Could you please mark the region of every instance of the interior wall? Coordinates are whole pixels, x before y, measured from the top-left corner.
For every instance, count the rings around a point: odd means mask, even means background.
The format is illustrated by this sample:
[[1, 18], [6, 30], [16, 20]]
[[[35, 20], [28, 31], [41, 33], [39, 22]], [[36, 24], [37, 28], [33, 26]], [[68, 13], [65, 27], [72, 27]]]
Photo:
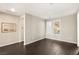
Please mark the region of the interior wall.
[[79, 11], [77, 14], [77, 45], [79, 48]]
[[[19, 22], [20, 20], [18, 16], [15, 16], [3, 13], [0, 13], [0, 47], [3, 46], [16, 43], [19, 42], [19, 32], [20, 26]], [[16, 23], [16, 32], [12, 32], [2, 33], [1, 30], [1, 24], [2, 22], [11, 23]]]
[[45, 38], [45, 21], [42, 19], [38, 17], [28, 14], [26, 14], [25, 17], [25, 42], [24, 40], [25, 44], [24, 42], [25, 46], [27, 44], [33, 43], [34, 42]]
[[[77, 14], [73, 14], [73, 15], [66, 16], [59, 18], [54, 19], [50, 21], [47, 21], [46, 28], [46, 38], [57, 40], [62, 41], [73, 43], [77, 43]], [[52, 25], [55, 20], [60, 20], [61, 21], [60, 26], [60, 34], [54, 34], [53, 25]]]
[[22, 15], [21, 17], [20, 15], [19, 24], [19, 42], [25, 41], [24, 40], [24, 15]]

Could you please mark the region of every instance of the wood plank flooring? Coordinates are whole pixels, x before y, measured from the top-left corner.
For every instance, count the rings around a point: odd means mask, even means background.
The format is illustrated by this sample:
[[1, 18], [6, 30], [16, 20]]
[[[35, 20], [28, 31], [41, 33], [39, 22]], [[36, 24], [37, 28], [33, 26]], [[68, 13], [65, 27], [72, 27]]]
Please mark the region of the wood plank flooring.
[[79, 53], [78, 49], [79, 51], [79, 49], [76, 44], [75, 44], [64, 42], [53, 40], [48, 39], [45, 39], [38, 41], [28, 45], [24, 46], [23, 43], [23, 42], [10, 45], [2, 47], [0, 47], [0, 55], [78, 55]]

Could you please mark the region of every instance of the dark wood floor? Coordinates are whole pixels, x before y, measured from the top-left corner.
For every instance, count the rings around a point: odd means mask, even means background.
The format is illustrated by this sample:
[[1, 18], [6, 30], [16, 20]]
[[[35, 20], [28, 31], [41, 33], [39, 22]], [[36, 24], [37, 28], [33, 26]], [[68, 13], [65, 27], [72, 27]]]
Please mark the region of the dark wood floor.
[[79, 53], [78, 52], [79, 48], [77, 48], [76, 44], [68, 43], [54, 40], [47, 39], [43, 39], [43, 40], [38, 41], [34, 43], [24, 46], [23, 43], [23, 42], [10, 45], [3, 47], [0, 48], [0, 55], [78, 55]]

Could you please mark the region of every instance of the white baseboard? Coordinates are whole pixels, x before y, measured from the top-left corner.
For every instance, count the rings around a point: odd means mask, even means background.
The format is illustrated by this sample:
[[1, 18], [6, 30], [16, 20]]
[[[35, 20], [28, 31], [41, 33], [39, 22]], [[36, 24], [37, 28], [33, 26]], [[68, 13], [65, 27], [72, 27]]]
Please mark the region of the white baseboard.
[[[46, 39], [55, 40], [65, 42], [76, 44], [77, 44], [77, 42], [73, 42], [62, 40], [60, 40], [48, 38]], [[41, 40], [45, 39], [43, 38], [36, 40], [28, 42], [29, 43], [24, 43], [24, 45], [27, 45], [35, 42]], [[78, 47], [79, 47], [79, 46], [78, 45]]]
[[77, 43], [77, 47], [79, 47], [78, 41]]
[[[0, 45], [0, 47], [2, 47], [14, 44], [19, 43], [19, 41], [17, 41], [16, 42], [12, 42], [4, 45]], [[22, 41], [20, 41], [20, 42], [24, 42]]]
[[76, 44], [78, 43], [76, 42], [72, 42], [64, 40], [58, 40], [54, 38], [52, 39], [53, 38], [48, 38], [46, 39], [55, 40], [65, 42]]
[[27, 45], [35, 42], [41, 40], [45, 39], [43, 38], [36, 40], [28, 42], [29, 43], [24, 42], [24, 45]]

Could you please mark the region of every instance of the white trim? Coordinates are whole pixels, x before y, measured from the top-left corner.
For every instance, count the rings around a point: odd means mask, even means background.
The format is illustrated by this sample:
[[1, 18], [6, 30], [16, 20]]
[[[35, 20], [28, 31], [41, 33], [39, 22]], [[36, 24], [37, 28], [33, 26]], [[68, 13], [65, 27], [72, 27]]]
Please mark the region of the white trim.
[[25, 14], [24, 16], [24, 46], [26, 41], [25, 38]]
[[40, 40], [43, 40], [45, 38], [42, 38], [37, 40], [31, 41], [30, 42], [23, 44], [26, 45], [36, 42]]
[[79, 48], [79, 13], [78, 11], [77, 18], [77, 45]]
[[65, 42], [72, 43], [73, 44], [77, 44], [77, 42], [66, 41], [64, 40], [60, 40], [53, 38], [48, 38], [46, 39], [55, 40]]

